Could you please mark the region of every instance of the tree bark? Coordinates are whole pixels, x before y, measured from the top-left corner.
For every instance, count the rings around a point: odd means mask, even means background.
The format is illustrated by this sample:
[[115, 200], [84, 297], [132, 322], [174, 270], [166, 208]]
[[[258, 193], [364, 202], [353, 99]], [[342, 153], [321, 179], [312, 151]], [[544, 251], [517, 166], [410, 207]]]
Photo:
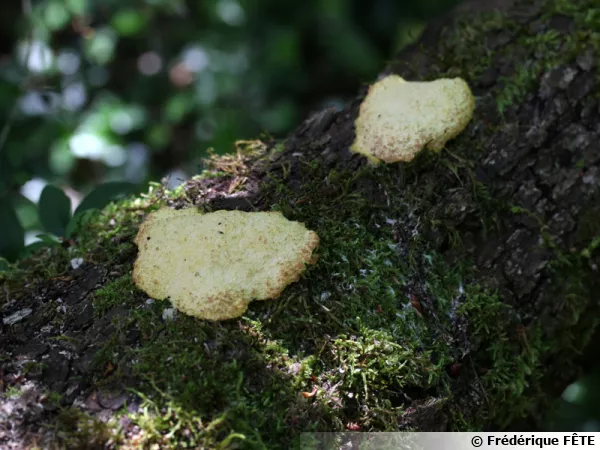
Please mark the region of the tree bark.
[[[172, 207], [200, 206], [206, 210], [225, 209], [268, 210], [275, 204], [291, 219], [308, 217], [308, 211], [326, 211], [340, 202], [359, 201], [357, 215], [376, 238], [387, 210], [402, 204], [407, 216], [391, 218], [389, 225], [399, 259], [417, 258], [416, 271], [397, 287], [399, 305], [409, 301], [429, 329], [431, 342], [443, 340], [454, 360], [446, 362], [437, 383], [399, 387], [396, 429], [445, 430], [506, 427], [523, 417], [539, 426], [545, 406], [590, 363], [598, 360], [598, 337], [600, 241], [600, 114], [598, 104], [598, 26], [586, 21], [584, 11], [594, 3], [582, 1], [579, 10], [560, 1], [485, 2], [469, 2], [442, 19], [432, 22], [417, 43], [399, 53], [381, 75], [396, 73], [410, 81], [459, 76], [467, 80], [477, 98], [476, 114], [467, 129], [439, 155], [426, 154], [411, 163], [368, 168], [364, 157], [348, 151], [354, 139], [354, 122], [368, 86], [364, 86], [355, 101], [339, 112], [331, 108], [312, 115], [283, 142], [267, 142], [264, 149], [240, 155], [239, 172], [228, 172], [222, 159], [213, 161], [206, 168], [221, 171], [219, 176], [188, 181], [180, 197], [167, 199]], [[84, 266], [50, 279], [4, 280], [4, 319], [29, 307], [29, 315], [13, 325], [4, 324], [1, 335], [4, 386], [35, 379], [39, 389], [46, 387], [64, 394], [62, 406], [71, 406], [76, 398], [88, 399], [81, 408], [92, 413], [115, 410], [109, 404], [120, 400], [88, 401], [96, 386], [87, 365], [106, 341], [112, 318], [129, 313], [119, 305], [101, 318], [92, 316], [94, 293], [130, 271], [136, 250], [129, 248], [109, 258], [86, 256]], [[39, 424], [55, 415], [54, 409], [32, 409], [34, 402], [25, 400], [9, 415], [10, 427], [0, 425], [0, 442], [17, 442], [40, 433]], [[469, 265], [449, 307], [432, 290], [431, 269], [423, 255], [430, 252], [440, 255], [448, 268]], [[57, 305], [67, 310], [60, 334], [86, 339], [86, 346], [60, 347], [39, 330], [51, 325]], [[316, 420], [321, 431], [348, 427], [351, 408], [344, 403], [337, 420]], [[52, 361], [41, 373], [24, 374], [19, 360]], [[141, 334], [130, 333], [124, 338], [132, 345], [145, 345]], [[317, 301], [317, 294], [301, 279], [298, 289]], [[357, 424], [363, 430], [390, 430], [390, 426]], [[128, 233], [110, 238], [117, 245], [132, 238]], [[316, 342], [301, 349], [318, 358]], [[329, 293], [345, 282], [331, 277]], [[326, 380], [317, 376], [319, 389], [328, 390]], [[0, 406], [10, 404], [7, 395], [0, 396]], [[488, 15], [492, 8], [501, 9], [504, 15]], [[394, 403], [391, 394], [383, 390], [378, 393]], [[340, 299], [339, 313], [343, 317], [345, 304]], [[320, 220], [312, 219], [306, 225], [316, 227]], [[511, 373], [511, 379], [500, 381], [503, 373]], [[436, 365], [435, 351], [427, 357]], [[124, 376], [135, 387], [135, 377]], [[313, 270], [330, 273], [318, 265]]]

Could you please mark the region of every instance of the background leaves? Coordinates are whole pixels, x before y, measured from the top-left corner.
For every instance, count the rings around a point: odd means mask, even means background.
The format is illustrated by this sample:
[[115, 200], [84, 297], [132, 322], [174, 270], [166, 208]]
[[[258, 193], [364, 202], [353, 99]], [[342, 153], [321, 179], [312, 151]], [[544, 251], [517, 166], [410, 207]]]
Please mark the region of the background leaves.
[[24, 230], [18, 219], [15, 211], [11, 203], [7, 200], [0, 199], [0, 256], [2, 256], [9, 260], [13, 260], [17, 258], [23, 246], [24, 238]]
[[134, 192], [136, 187], [134, 184], [126, 182], [108, 182], [100, 185], [96, 188], [84, 198], [75, 211], [75, 215], [81, 214], [85, 211], [92, 209], [101, 209], [112, 201], [123, 197]]
[[67, 226], [71, 217], [71, 201], [61, 189], [51, 185], [47, 185], [42, 192], [39, 201], [39, 214], [40, 220], [46, 231], [57, 236], [63, 236]]
[[[70, 238], [77, 229], [84, 216], [102, 208], [111, 202], [133, 193], [137, 191], [137, 185], [126, 182], [108, 182], [99, 185], [86, 196], [81, 202], [72, 216], [71, 211], [71, 200], [62, 189], [52, 185], [45, 186], [40, 195], [36, 218], [31, 218], [31, 209], [32, 203], [24, 199], [19, 202], [21, 212], [24, 218], [20, 220], [13, 204], [7, 200], [0, 200], [0, 254], [0, 258], [4, 258], [9, 261], [14, 261], [19, 257], [27, 257], [42, 248], [61, 243], [57, 238]], [[36, 224], [37, 218], [47, 233], [37, 234], [34, 242], [25, 244], [25, 231], [21, 222]]]
[[[0, 108], [9, 132], [0, 152], [0, 198], [12, 205], [25, 235], [16, 227], [12, 235], [29, 247], [43, 231], [61, 237], [69, 234], [76, 228], [67, 211], [102, 207], [113, 190], [131, 191], [127, 185], [106, 185], [100, 192], [93, 189], [101, 184], [125, 181], [139, 186], [167, 176], [171, 187], [196, 174], [209, 147], [219, 154], [232, 150], [234, 140], [256, 137], [264, 133], [282, 137], [311, 111], [328, 106], [340, 107], [356, 93], [358, 86], [373, 79], [386, 60], [397, 48], [418, 36], [420, 26], [452, 5], [458, 0], [385, 0], [363, 1], [314, 0], [282, 3], [278, 0], [207, 0], [202, 2], [141, 0], [108, 1], [90, 0], [40, 0], [32, 3], [32, 11], [23, 11], [21, 2], [7, 2], [0, 17]], [[81, 204], [86, 192], [96, 192]]]

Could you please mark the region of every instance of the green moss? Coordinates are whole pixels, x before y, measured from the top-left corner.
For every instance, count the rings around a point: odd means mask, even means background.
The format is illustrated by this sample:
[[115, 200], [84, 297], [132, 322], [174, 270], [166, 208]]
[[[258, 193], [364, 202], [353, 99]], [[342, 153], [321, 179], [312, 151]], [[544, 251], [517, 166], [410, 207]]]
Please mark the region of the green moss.
[[516, 29], [514, 21], [510, 20], [506, 13], [495, 12], [481, 14], [477, 19], [470, 14], [461, 16], [450, 26], [443, 30], [438, 49], [428, 48], [420, 49], [439, 62], [436, 66], [432, 67], [427, 79], [434, 79], [444, 77], [460, 77], [464, 79], [470, 84], [485, 72], [493, 63], [494, 53], [486, 41], [481, 39], [481, 36], [490, 33], [503, 31], [510, 32]]
[[93, 301], [94, 313], [98, 316], [102, 316], [110, 309], [116, 306], [125, 305], [131, 308], [135, 308], [134, 301], [138, 298], [133, 295], [137, 290], [132, 280], [131, 272], [107, 284], [102, 288], [95, 292]]
[[[6, 294], [10, 293], [10, 298], [18, 301], [27, 294], [26, 287], [22, 280], [46, 280], [55, 278], [64, 275], [69, 269], [69, 252], [65, 248], [59, 247], [43, 248], [37, 252], [32, 256], [26, 259], [18, 261], [10, 265], [6, 271], [0, 272], [0, 286], [4, 287]], [[0, 308], [8, 298], [8, 294], [0, 297]]]
[[578, 226], [577, 240], [575, 244], [580, 251], [581, 256], [587, 260], [589, 260], [594, 253], [597, 252], [600, 245], [600, 232], [597, 225], [600, 223], [600, 194], [595, 199], [593, 199], [589, 208], [583, 213]]
[[108, 424], [83, 412], [76, 408], [64, 408], [59, 411], [56, 419], [46, 424], [46, 430], [53, 435], [52, 442], [64, 446], [61, 448], [78, 449], [96, 449], [104, 448], [106, 442], [110, 440], [113, 442], [118, 441], [113, 431], [116, 427], [116, 422], [113, 418]]
[[54, 405], [58, 406], [60, 403], [63, 397], [63, 395], [53, 391], [48, 391], [44, 393], [46, 400], [50, 405]]
[[[293, 205], [289, 219], [304, 221], [322, 237], [318, 270], [309, 270], [302, 281], [291, 286], [279, 300], [254, 304], [240, 325], [235, 321], [215, 324], [180, 315], [165, 324], [161, 313], [167, 302], [146, 304], [127, 273], [108, 284], [94, 294], [94, 309], [100, 317], [114, 306], [123, 305], [131, 309], [125, 323], [104, 346], [95, 359], [99, 382], [111, 384], [125, 374], [118, 370], [105, 380], [105, 366], [127, 367], [129, 361], [136, 361], [131, 368], [135, 375], [146, 381], [137, 389], [148, 401], [149, 410], [162, 411], [167, 407], [176, 412], [177, 419], [149, 413], [136, 418], [158, 439], [177, 423], [182, 432], [199, 419], [206, 424], [220, 422], [209, 430], [201, 429], [193, 436], [193, 442], [220, 442], [244, 438], [245, 445], [279, 447], [305, 429], [345, 429], [345, 420], [358, 420], [365, 426], [394, 430], [396, 417], [406, 404], [400, 393], [409, 388], [420, 395], [446, 378], [445, 367], [451, 360], [449, 342], [442, 335], [432, 336], [428, 323], [411, 304], [404, 290], [405, 284], [429, 273], [428, 287], [442, 310], [449, 308], [461, 277], [460, 270], [449, 270], [438, 253], [425, 251], [426, 245], [420, 238], [408, 246], [405, 260], [398, 255], [393, 228], [385, 222], [387, 212], [397, 218], [407, 211], [400, 205], [372, 217], [372, 204], [355, 190], [353, 184], [380, 176], [381, 172], [368, 168], [356, 174], [331, 174], [329, 186], [338, 193], [337, 207], [333, 212], [327, 203], [309, 202]], [[124, 333], [131, 326], [140, 330], [143, 346], [134, 349], [125, 344]], [[276, 180], [279, 201], [273, 209], [279, 209], [297, 196]], [[393, 194], [399, 192], [393, 169], [384, 169], [386, 188]], [[314, 165], [305, 165], [306, 176], [322, 177], [324, 169]], [[319, 186], [313, 182], [301, 196], [319, 198]], [[174, 448], [186, 437], [178, 431], [169, 434]], [[305, 399], [301, 392], [311, 392], [316, 387], [316, 395]]]
[[[129, 314], [116, 320], [115, 332], [98, 353], [95, 362], [95, 385], [121, 384], [136, 391], [143, 400], [143, 408], [129, 417], [144, 430], [143, 445], [159, 444], [163, 448], [202, 447], [291, 448], [302, 430], [344, 431], [350, 421], [360, 424], [362, 430], [397, 430], [397, 419], [412, 401], [436, 397], [448, 405], [454, 430], [476, 430], [492, 421], [503, 425], [540, 409], [546, 400], [544, 387], [555, 374], [544, 369], [546, 360], [561, 368], [573, 367], [573, 351], [581, 348], [597, 325], [597, 314], [590, 314], [589, 301], [592, 290], [598, 287], [588, 263], [598, 253], [598, 208], [591, 208], [582, 226], [576, 253], [558, 254], [554, 262], [557, 314], [526, 326], [473, 264], [466, 251], [466, 235], [447, 218], [459, 213], [453, 204], [439, 204], [449, 188], [462, 191], [461, 204], [473, 207], [474, 220], [482, 225], [482, 238], [497, 227], [497, 217], [510, 210], [510, 205], [491, 196], [483, 184], [476, 181], [474, 167], [484, 143], [464, 133], [439, 155], [424, 153], [411, 164], [362, 168], [356, 171], [328, 170], [315, 161], [300, 158], [300, 190], [288, 189], [291, 165], [284, 166], [282, 176], [265, 181], [262, 187], [272, 209], [281, 211], [289, 220], [301, 221], [320, 235], [319, 261], [275, 301], [254, 302], [243, 319], [216, 323], [201, 321], [179, 314], [172, 321], [162, 319], [169, 302], [151, 301], [134, 286], [129, 272], [136, 251], [132, 241], [145, 212], [160, 207], [168, 198], [186, 200], [182, 188], [169, 194], [156, 185], [148, 197], [124, 200], [86, 218], [72, 250], [54, 249], [37, 254], [17, 270], [33, 275], [60, 276], [67, 272], [72, 255], [121, 271], [94, 294], [94, 310], [99, 318], [116, 306], [124, 306]], [[492, 55], [480, 35], [489, 30], [520, 31], [496, 13], [477, 21], [464, 20], [441, 41], [439, 66], [430, 76], [461, 76], [471, 83], [493, 63]], [[572, 57], [584, 35], [574, 35], [558, 52], [556, 33], [551, 32], [520, 39], [503, 50], [508, 55], [518, 45], [549, 55], [539, 65], [522, 68], [503, 81], [497, 97], [500, 111], [522, 100], [534, 84], [540, 69]], [[65, 441], [78, 438], [80, 416], [70, 411], [60, 429]], [[577, 16], [577, 20], [596, 20], [564, 0], [555, 2], [554, 10]], [[447, 369], [458, 362], [469, 372], [455, 380]], [[140, 343], [128, 344], [127, 332], [138, 330]], [[468, 401], [469, 411], [457, 408], [461, 400]], [[105, 437], [105, 429], [86, 428]], [[474, 398], [459, 398], [466, 388]], [[2, 276], [17, 280], [16, 271]], [[213, 171], [211, 176], [226, 176]]]
[[[471, 343], [481, 349], [472, 361], [477, 369], [477, 377], [482, 389], [480, 393], [486, 406], [484, 410], [489, 410], [493, 415], [485, 414], [473, 420], [480, 427], [491, 420], [504, 427], [514, 420], [532, 413], [541, 392], [535, 393], [531, 390], [539, 390], [539, 382], [543, 372], [541, 357], [542, 351], [546, 349], [541, 339], [542, 335], [538, 326], [527, 328], [522, 325], [514, 309], [501, 301], [499, 295], [483, 292], [478, 286], [470, 286], [466, 291], [466, 301], [457, 308], [457, 314], [468, 319], [468, 333]], [[500, 409], [496, 405], [503, 405]]]
[[33, 375], [37, 376], [41, 375], [44, 370], [48, 367], [47, 364], [34, 361], [27, 361], [23, 366], [23, 375], [27, 375], [31, 376]]
[[21, 390], [13, 386], [8, 386], [10, 387], [7, 387], [4, 393], [5, 396], [9, 398], [15, 398], [20, 397], [21, 393]]

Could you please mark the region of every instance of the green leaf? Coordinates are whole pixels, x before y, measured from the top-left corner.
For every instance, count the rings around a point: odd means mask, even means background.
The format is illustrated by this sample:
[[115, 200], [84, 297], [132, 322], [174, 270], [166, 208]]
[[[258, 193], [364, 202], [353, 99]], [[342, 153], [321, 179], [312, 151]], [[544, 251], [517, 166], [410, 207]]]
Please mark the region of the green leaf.
[[65, 3], [66, 7], [75, 15], [79, 16], [83, 16], [86, 12], [88, 9], [88, 4], [87, 0], [66, 0]]
[[60, 245], [60, 241], [53, 236], [48, 234], [39, 234], [35, 236], [42, 242], [50, 246], [56, 246]]
[[105, 65], [113, 58], [118, 37], [110, 27], [106, 27], [104, 28], [96, 29], [94, 34], [89, 39], [85, 39], [83, 43], [85, 55], [93, 62], [100, 65]]
[[192, 109], [194, 101], [192, 96], [186, 93], [181, 93], [171, 97], [164, 106], [163, 113], [166, 121], [170, 123], [177, 123], [181, 122], [187, 113]]
[[70, 20], [70, 13], [60, 1], [54, 1], [47, 4], [44, 13], [44, 20], [49, 29], [54, 31], [62, 29]]
[[46, 231], [58, 236], [64, 236], [66, 228], [71, 218], [71, 202], [69, 198], [61, 189], [51, 185], [47, 185], [42, 192], [38, 204], [40, 220]]
[[84, 198], [75, 211], [75, 215], [91, 209], [101, 209], [111, 202], [134, 192], [137, 185], [126, 182], [108, 182], [98, 186]]
[[24, 229], [19, 221], [15, 211], [8, 199], [0, 199], [0, 230], [3, 230], [0, 234], [0, 255], [10, 261], [14, 261], [18, 256], [24, 245]]
[[41, 240], [32, 243], [24, 247], [21, 252], [19, 256], [21, 258], [25, 258], [31, 256], [39, 250], [44, 248], [57, 247], [61, 245], [60, 241], [53, 236], [48, 234], [38, 234], [36, 237]]
[[124, 36], [133, 36], [139, 33], [146, 25], [146, 19], [140, 11], [133, 9], [124, 9], [117, 12], [113, 17], [111, 24], [117, 31], [120, 34]]
[[86, 196], [77, 208], [66, 228], [65, 237], [69, 237], [84, 223], [87, 218], [87, 213], [97, 209], [101, 209], [111, 202], [130, 194], [136, 190], [136, 185], [128, 182], [108, 182], [98, 186]]
[[22, 195], [15, 195], [10, 199], [19, 220], [24, 229], [27, 230], [41, 229], [42, 225], [39, 219], [38, 205]]
[[70, 238], [73, 234], [76, 231], [87, 223], [92, 215], [96, 209], [91, 209], [75, 214], [71, 219], [67, 227], [65, 234], [65, 238]]
[[38, 241], [36, 241], [24, 247], [21, 251], [19, 255], [19, 258], [26, 258], [32, 255], [41, 249], [50, 247], [46, 242]]

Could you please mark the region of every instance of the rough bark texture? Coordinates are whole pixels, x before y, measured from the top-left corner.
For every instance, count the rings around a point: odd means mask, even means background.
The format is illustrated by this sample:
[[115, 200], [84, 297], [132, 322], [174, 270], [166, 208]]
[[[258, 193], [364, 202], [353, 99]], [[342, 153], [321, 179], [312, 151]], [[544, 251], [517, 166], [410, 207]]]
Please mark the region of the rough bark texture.
[[[392, 222], [397, 254], [407, 256], [412, 231], [416, 230], [450, 265], [468, 257], [475, 262], [476, 282], [489, 291], [497, 291], [502, 304], [511, 308], [493, 320], [501, 320], [505, 332], [491, 337], [517, 343], [515, 348], [536, 359], [537, 373], [527, 377], [519, 395], [527, 406], [520, 414], [508, 414], [490, 400], [515, 394], [487, 393], [480, 380], [497, 362], [485, 333], [479, 332], [472, 316], [455, 316], [443, 326], [438, 302], [427, 286], [425, 267], [406, 283], [403, 289], [428, 322], [431, 330], [451, 340], [455, 362], [447, 367], [452, 395], [443, 394], [440, 386], [403, 391], [403, 413], [397, 419], [397, 429], [445, 430], [461, 428], [461, 423], [490, 427], [505, 425], [506, 416], [514, 421], [520, 415], [538, 418], [545, 401], [566, 386], [593, 357], [593, 346], [583, 347], [594, 338], [600, 306], [597, 240], [600, 230], [600, 113], [597, 97], [598, 29], [586, 29], [577, 14], [562, 13], [560, 2], [483, 2], [466, 4], [456, 12], [499, 7], [509, 14], [496, 25], [485, 28], [465, 45], [482, 46], [489, 61], [470, 61], [457, 46], [455, 14], [432, 23], [419, 42], [397, 55], [383, 74], [396, 73], [410, 80], [432, 79], [441, 75], [465, 77], [477, 97], [476, 115], [462, 137], [449, 144], [444, 159], [431, 154], [408, 166], [398, 164], [385, 168], [386, 176], [394, 177], [401, 192], [393, 200], [424, 198], [408, 217]], [[128, 401], [133, 411], [140, 402], [135, 395], [92, 387], [90, 365], [93, 358], [116, 330], [113, 318], [127, 315], [126, 307], [116, 306], [99, 319], [93, 315], [93, 292], [127, 273], [136, 251], [131, 249], [106, 262], [94, 264], [92, 256], [84, 266], [54, 280], [27, 280], [29, 292], [17, 302], [8, 296], [1, 313], [5, 319], [22, 310], [27, 316], [13, 325], [1, 324], [2, 365], [0, 378], [6, 386], [27, 380], [39, 381], [39, 386], [64, 394], [60, 405], [71, 406], [76, 399], [87, 399], [75, 406], [106, 418]], [[246, 158], [243, 189], [230, 195], [234, 175], [187, 182], [184, 197], [168, 200], [173, 207], [200, 205], [207, 209], [267, 209], [282, 199], [276, 190], [263, 188], [265, 181], [282, 179], [290, 195], [284, 198], [292, 209], [306, 203], [335, 205], [341, 190], [324, 179], [315, 179], [307, 166], [316, 161], [321, 169], [348, 175], [364, 169], [367, 160], [348, 151], [354, 139], [354, 123], [366, 85], [356, 100], [342, 111], [324, 110], [307, 119], [283, 144], [283, 150]], [[15, 401], [0, 400], [0, 446], [18, 446], [27, 436], [40, 436], [39, 423], [56, 415], [56, 406], [44, 405], [37, 389]], [[350, 181], [349, 189], [367, 201], [366, 217], [374, 216], [389, 205], [391, 195], [373, 174]], [[52, 340], [47, 336], [58, 300], [66, 315], [59, 333], [70, 339]], [[45, 361], [46, 369], [23, 373], [19, 360]], [[140, 330], [131, 329], [124, 336], [126, 344], [144, 341]], [[549, 43], [534, 41], [539, 35], [548, 36]], [[125, 372], [122, 383], [136, 383]], [[306, 185], [314, 185], [311, 196], [306, 196]], [[112, 239], [131, 240], [131, 234]], [[500, 98], [509, 100], [499, 110]], [[453, 245], [453, 235], [462, 245]], [[476, 420], [484, 411], [485, 421]]]

